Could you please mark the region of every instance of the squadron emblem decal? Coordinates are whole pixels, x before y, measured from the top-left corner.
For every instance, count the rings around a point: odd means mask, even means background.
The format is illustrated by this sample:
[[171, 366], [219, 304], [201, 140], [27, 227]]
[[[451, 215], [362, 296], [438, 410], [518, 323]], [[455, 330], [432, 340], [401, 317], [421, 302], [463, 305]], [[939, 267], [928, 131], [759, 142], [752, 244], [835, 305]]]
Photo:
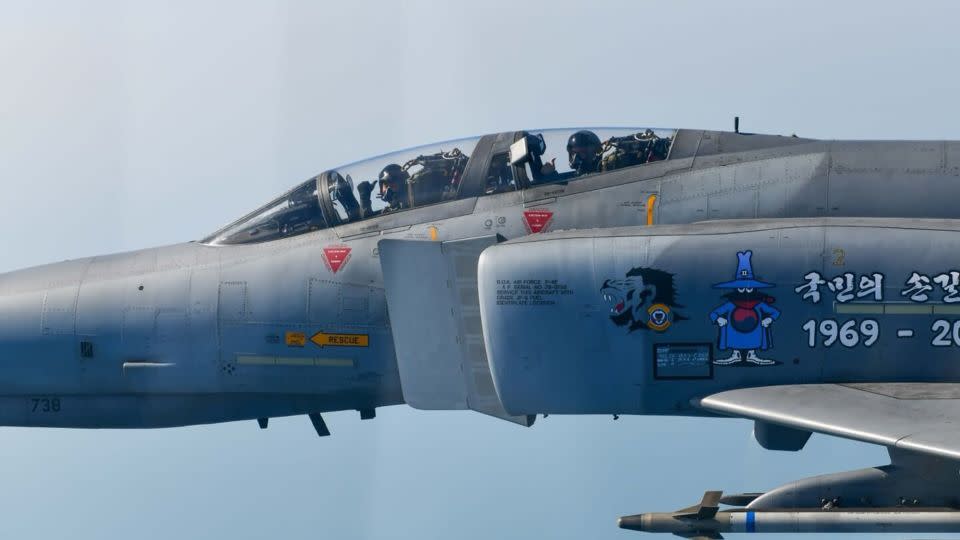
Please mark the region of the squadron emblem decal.
[[709, 314], [710, 319], [718, 328], [718, 348], [721, 352], [721, 358], [714, 360], [715, 365], [766, 366], [778, 365], [777, 361], [760, 357], [758, 353], [772, 348], [770, 325], [780, 317], [780, 311], [770, 305], [776, 300], [762, 291], [762, 289], [773, 288], [774, 284], [761, 281], [754, 276], [752, 265], [752, 251], [737, 252], [738, 266], [733, 280], [714, 284], [712, 288], [730, 291], [722, 296], [726, 301]]
[[636, 267], [626, 273], [625, 279], [606, 279], [601, 288], [601, 294], [605, 301], [611, 304], [610, 319], [616, 326], [627, 326], [630, 333], [636, 330], [651, 330], [657, 332], [666, 332], [674, 322], [688, 319], [676, 310], [684, 306], [677, 303], [673, 274], [653, 268]]
[[671, 311], [668, 305], [662, 304], [654, 304], [648, 308], [647, 312], [649, 316], [647, 323], [647, 326], [652, 329], [661, 332], [667, 329], [672, 324], [671, 315]]

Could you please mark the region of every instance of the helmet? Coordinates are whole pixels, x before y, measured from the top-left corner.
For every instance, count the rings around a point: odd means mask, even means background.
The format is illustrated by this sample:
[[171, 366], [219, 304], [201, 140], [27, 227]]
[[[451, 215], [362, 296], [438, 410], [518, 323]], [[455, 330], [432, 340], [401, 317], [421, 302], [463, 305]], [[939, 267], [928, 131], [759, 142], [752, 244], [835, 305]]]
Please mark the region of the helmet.
[[395, 209], [401, 208], [406, 206], [407, 191], [407, 181], [411, 175], [399, 165], [395, 164], [391, 164], [384, 167], [379, 176], [381, 193], [381, 199], [388, 204], [390, 208]]
[[574, 170], [579, 174], [587, 174], [597, 171], [602, 151], [602, 144], [598, 136], [590, 130], [582, 130], [575, 133], [568, 138], [567, 149], [570, 168]]
[[401, 187], [409, 178], [409, 174], [398, 164], [390, 164], [383, 168], [379, 176], [379, 178], [382, 184], [393, 184]]

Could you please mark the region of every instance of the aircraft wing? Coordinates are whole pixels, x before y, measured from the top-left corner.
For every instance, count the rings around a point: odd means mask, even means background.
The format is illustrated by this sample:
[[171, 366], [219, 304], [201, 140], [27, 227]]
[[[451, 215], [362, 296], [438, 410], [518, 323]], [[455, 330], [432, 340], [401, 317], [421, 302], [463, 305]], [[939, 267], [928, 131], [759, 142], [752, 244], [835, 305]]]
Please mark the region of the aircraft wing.
[[811, 384], [758, 387], [724, 391], [698, 400], [695, 404], [707, 410], [731, 416], [743, 417], [799, 430], [822, 433], [950, 459], [960, 459], [960, 383], [863, 383], [859, 384]]

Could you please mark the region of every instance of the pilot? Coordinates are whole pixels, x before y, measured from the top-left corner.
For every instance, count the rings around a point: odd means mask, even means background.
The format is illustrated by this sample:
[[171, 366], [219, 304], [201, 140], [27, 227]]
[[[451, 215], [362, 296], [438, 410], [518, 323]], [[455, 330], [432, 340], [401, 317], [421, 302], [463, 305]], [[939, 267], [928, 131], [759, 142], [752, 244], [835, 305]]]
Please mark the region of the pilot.
[[406, 208], [409, 206], [407, 185], [410, 175], [399, 164], [388, 164], [381, 172], [379, 176], [381, 194], [381, 198], [387, 205], [384, 211], [392, 211]]
[[578, 176], [595, 173], [599, 171], [602, 153], [602, 144], [599, 138], [594, 132], [587, 130], [581, 130], [570, 136], [567, 145], [567, 149], [570, 167], [575, 173]]
[[372, 182], [368, 181], [362, 181], [357, 186], [357, 190], [359, 195], [360, 211], [361, 218], [365, 219], [373, 216], [375, 213], [372, 208], [372, 194], [376, 181]]

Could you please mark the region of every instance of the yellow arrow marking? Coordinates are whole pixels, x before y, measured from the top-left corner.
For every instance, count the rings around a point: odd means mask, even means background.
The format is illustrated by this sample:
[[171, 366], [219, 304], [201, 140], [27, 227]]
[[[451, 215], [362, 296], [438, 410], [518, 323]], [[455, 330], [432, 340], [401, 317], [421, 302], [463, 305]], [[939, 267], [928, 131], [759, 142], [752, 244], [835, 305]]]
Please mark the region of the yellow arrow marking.
[[366, 334], [353, 334], [331, 333], [318, 332], [310, 337], [310, 341], [321, 347], [328, 346], [367, 347], [369, 344], [369, 336]]

